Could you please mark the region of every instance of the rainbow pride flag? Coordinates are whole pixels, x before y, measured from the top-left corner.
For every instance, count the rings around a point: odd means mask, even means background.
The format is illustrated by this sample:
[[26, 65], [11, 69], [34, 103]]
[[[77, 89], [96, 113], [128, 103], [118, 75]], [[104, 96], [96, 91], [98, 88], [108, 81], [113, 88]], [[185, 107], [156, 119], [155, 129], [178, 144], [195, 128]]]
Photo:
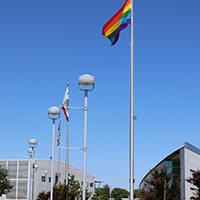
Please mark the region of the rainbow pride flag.
[[131, 23], [131, 0], [126, 0], [126, 1], [119, 11], [104, 25], [102, 31], [102, 35], [103, 35], [108, 38], [111, 42], [111, 46], [115, 44], [118, 40], [120, 31], [127, 27], [127, 25]]

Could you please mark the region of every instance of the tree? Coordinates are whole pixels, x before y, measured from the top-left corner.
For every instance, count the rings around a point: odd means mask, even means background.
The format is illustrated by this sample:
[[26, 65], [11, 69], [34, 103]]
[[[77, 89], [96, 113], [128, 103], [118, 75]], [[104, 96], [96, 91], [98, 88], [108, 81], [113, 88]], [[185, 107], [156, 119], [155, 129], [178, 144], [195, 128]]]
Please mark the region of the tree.
[[[87, 200], [89, 199], [92, 193], [90, 192], [89, 191], [88, 187], [86, 187], [85, 197], [86, 199]], [[81, 193], [80, 197], [82, 200], [83, 191], [81, 187]]]
[[108, 200], [110, 196], [110, 188], [107, 184], [102, 187], [104, 188], [96, 188], [93, 196], [93, 200]]
[[126, 190], [121, 188], [114, 188], [111, 193], [111, 197], [115, 199], [116, 200], [121, 200], [123, 198], [128, 198], [129, 194], [130, 193]]
[[[82, 198], [82, 189], [79, 182], [76, 179], [75, 181], [75, 176], [69, 174], [68, 184], [66, 186], [66, 183], [60, 184], [62, 183], [56, 184], [54, 184], [53, 191], [53, 199], [58, 200], [73, 200]], [[37, 200], [48, 200], [50, 197], [50, 191], [48, 191], [45, 195], [45, 192], [43, 191], [41, 192], [40, 192], [37, 198]], [[86, 199], [89, 199], [90, 195], [91, 197], [91, 192], [88, 191], [88, 188], [86, 188]]]
[[134, 198], [140, 198], [140, 190], [139, 189], [135, 189], [134, 192]]
[[169, 200], [177, 200], [180, 194], [180, 185], [179, 181], [174, 179], [172, 175], [172, 172], [168, 173], [166, 167], [160, 167], [162, 168], [152, 170], [151, 174], [151, 178], [149, 179], [146, 178], [144, 181], [147, 187], [143, 188], [140, 192], [141, 198], [143, 200], [163, 200], [164, 194], [164, 182], [166, 181], [168, 187], [166, 189], [166, 199]]
[[2, 168], [0, 164], [0, 196], [3, 196], [1, 195], [6, 194], [10, 192], [13, 187], [14, 186], [10, 184], [10, 180], [7, 179], [8, 175], [9, 175], [8, 172], [9, 172], [6, 168]]
[[37, 198], [37, 200], [48, 200], [50, 197], [50, 191], [45, 194], [45, 191], [41, 191], [43, 192], [40, 192]]
[[75, 177], [72, 173], [72, 175], [69, 174], [68, 184], [69, 188], [69, 194], [68, 199], [71, 200], [72, 200], [76, 198], [80, 198], [81, 196], [81, 192], [82, 192], [80, 184], [76, 179], [75, 181]]
[[199, 169], [197, 170], [192, 172], [192, 176], [186, 179], [186, 181], [190, 183], [195, 186], [195, 188], [191, 188], [196, 192], [193, 192], [194, 196], [190, 197], [191, 200], [200, 200], [200, 171]]
[[103, 200], [108, 200], [110, 196], [110, 188], [108, 184], [106, 184], [105, 186], [104, 184], [102, 191], [103, 189], [103, 193], [102, 196]]
[[[64, 183], [63, 184], [60, 183], [57, 185], [58, 184], [54, 184], [53, 191], [53, 199], [60, 200], [64, 200], [68, 199], [69, 193], [69, 186]], [[50, 195], [50, 192], [49, 193]]]
[[102, 200], [102, 188], [96, 188], [92, 199], [95, 200]]

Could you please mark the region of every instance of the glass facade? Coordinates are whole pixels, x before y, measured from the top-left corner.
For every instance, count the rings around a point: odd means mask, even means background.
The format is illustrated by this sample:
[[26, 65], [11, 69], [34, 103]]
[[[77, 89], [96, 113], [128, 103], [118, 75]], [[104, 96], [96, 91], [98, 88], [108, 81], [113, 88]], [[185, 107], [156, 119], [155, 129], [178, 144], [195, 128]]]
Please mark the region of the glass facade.
[[6, 198], [9, 199], [16, 199], [16, 180], [10, 180], [10, 184], [15, 186], [12, 188], [11, 192], [7, 194]]
[[14, 186], [11, 191], [11, 192], [6, 195], [6, 199], [27, 199], [28, 181], [28, 171], [29, 161], [21, 161], [17, 160], [19, 161], [0, 161], [0, 165], [8, 169], [9, 173], [8, 179], [10, 180], [11, 185], [15, 185]]
[[21, 199], [26, 199], [27, 197], [27, 190], [28, 184], [27, 180], [19, 180], [18, 183], [18, 197], [16, 198]]
[[[175, 152], [171, 155], [166, 158], [163, 162], [159, 163], [156, 167], [158, 170], [161, 167], [165, 166], [167, 170], [168, 173], [171, 173], [172, 171], [172, 176], [175, 180], [179, 180], [180, 182], [180, 151], [176, 151], [178, 152]], [[144, 179], [140, 184], [140, 189], [145, 188], [148, 186], [144, 181]], [[146, 179], [150, 179], [151, 177], [151, 173], [149, 173], [146, 177]], [[170, 183], [169, 186], [170, 188]]]
[[164, 166], [168, 167], [167, 168], [167, 172], [169, 173], [172, 172], [172, 174], [173, 178], [177, 180], [178, 179], [180, 179], [180, 160], [174, 160], [170, 161], [164, 161]]
[[22, 161], [19, 161], [19, 166], [18, 175], [18, 179], [28, 179], [28, 164], [26, 160], [26, 162]]
[[11, 179], [16, 179], [17, 177], [17, 161], [8, 161], [8, 166], [9, 174], [8, 178]]

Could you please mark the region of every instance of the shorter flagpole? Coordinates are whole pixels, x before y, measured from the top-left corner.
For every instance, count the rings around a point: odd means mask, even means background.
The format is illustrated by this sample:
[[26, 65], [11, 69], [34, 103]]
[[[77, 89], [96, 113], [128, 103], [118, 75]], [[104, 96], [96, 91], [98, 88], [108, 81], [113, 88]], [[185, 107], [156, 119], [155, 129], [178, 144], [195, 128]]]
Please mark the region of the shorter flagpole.
[[[58, 182], [60, 182], [60, 149], [59, 147], [58, 156]], [[59, 146], [60, 146], [60, 145], [59, 144]]]
[[66, 165], [65, 174], [66, 184], [68, 184], [68, 180], [69, 168], [69, 123], [67, 120], [67, 125], [66, 129], [67, 127], [66, 136], [66, 148], [67, 146], [66, 151]]
[[[58, 145], [58, 182], [60, 182], [60, 138], [59, 138], [59, 145]], [[61, 120], [59, 121], [59, 125], [61, 129]], [[59, 136], [60, 137], [60, 136]]]
[[[69, 145], [69, 123], [68, 119], [69, 121], [69, 115], [68, 118], [66, 126], [66, 148], [67, 146], [66, 151], [66, 161], [65, 166], [66, 164], [65, 169], [65, 176], [66, 184], [68, 184], [68, 180], [69, 168], [69, 147], [68, 149]], [[68, 111], [69, 109], [69, 81], [67, 84], [68, 97], [67, 101]]]

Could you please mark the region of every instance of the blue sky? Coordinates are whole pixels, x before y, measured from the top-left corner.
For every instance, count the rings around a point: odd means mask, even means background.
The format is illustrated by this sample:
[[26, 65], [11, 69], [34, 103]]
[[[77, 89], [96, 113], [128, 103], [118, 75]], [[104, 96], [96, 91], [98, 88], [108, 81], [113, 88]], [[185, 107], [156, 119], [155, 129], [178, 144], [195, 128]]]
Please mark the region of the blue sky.
[[[36, 159], [49, 159], [51, 153], [52, 131], [52, 123], [47, 114], [49, 107], [61, 105], [68, 81], [70, 85], [70, 105], [80, 107], [84, 106], [84, 93], [78, 89], [78, 76], [87, 73], [95, 76], [96, 83], [95, 88], [89, 95], [88, 102], [87, 172], [103, 180], [113, 188], [118, 187], [129, 189], [129, 116], [130, 50], [130, 26], [122, 31], [118, 43], [111, 48], [109, 40], [101, 35], [102, 27], [123, 4], [124, 0], [79, 1], [57, 0], [0, 0], [0, 86], [1, 96], [0, 105], [1, 113], [0, 130], [1, 136], [0, 159], [18, 159], [27, 154], [29, 139], [34, 138], [38, 140], [35, 156]], [[135, 141], [134, 172], [136, 181], [134, 187], [138, 188], [139, 183], [145, 174], [161, 160], [170, 153], [182, 145], [186, 141], [199, 148], [200, 132], [200, 108], [199, 104], [200, 94], [200, 68], [200, 21], [200, 0], [134, 0], [134, 81], [135, 115]], [[84, 113], [80, 110], [70, 109], [70, 122], [69, 126], [71, 147], [83, 147], [83, 127]], [[70, 150], [69, 164], [82, 169], [83, 165], [83, 152], [78, 150]], [[63, 112], [61, 118], [61, 145], [65, 146], [66, 122]], [[65, 161], [65, 150], [61, 150], [61, 160]], [[55, 160], [59, 150], [55, 149]], [[57, 120], [56, 131], [58, 126]]]

